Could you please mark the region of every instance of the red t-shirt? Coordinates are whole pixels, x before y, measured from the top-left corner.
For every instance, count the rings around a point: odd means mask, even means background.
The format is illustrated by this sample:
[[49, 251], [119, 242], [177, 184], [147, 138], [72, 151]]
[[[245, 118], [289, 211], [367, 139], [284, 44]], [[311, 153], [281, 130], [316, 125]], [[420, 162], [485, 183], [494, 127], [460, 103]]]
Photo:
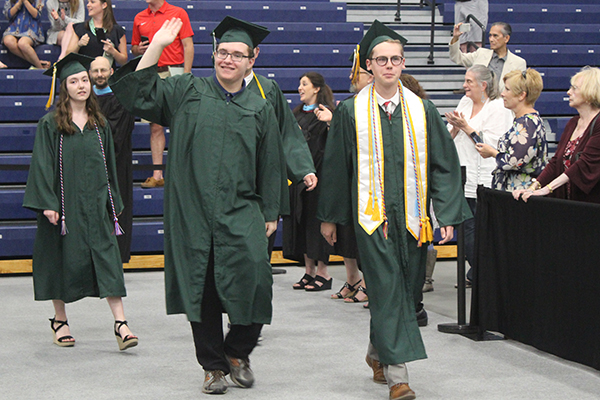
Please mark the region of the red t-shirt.
[[141, 41], [141, 36], [147, 36], [151, 42], [153, 37], [161, 27], [165, 21], [174, 18], [181, 18], [183, 25], [178, 35], [173, 43], [165, 48], [158, 62], [158, 66], [178, 65], [184, 63], [184, 51], [181, 39], [193, 36], [193, 31], [187, 14], [184, 9], [168, 4], [166, 1], [155, 14], [148, 8], [136, 15], [133, 26], [132, 35], [132, 45], [138, 45]]

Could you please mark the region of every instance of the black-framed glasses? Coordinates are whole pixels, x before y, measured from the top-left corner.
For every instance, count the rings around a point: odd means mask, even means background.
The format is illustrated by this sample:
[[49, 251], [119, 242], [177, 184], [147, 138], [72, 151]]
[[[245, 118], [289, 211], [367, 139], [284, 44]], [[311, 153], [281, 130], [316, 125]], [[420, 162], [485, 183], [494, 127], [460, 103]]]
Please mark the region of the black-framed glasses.
[[215, 52], [216, 57], [223, 60], [227, 59], [228, 56], [231, 56], [232, 61], [237, 62], [241, 62], [244, 58], [248, 58], [248, 59], [252, 58], [250, 56], [246, 56], [243, 54], [239, 52], [230, 53], [224, 50], [225, 49], [221, 49]]
[[390, 60], [393, 66], [399, 66], [405, 58], [401, 56], [393, 56], [389, 58], [385, 56], [379, 56], [381, 57], [372, 58], [370, 59], [375, 61], [379, 66], [383, 66], [387, 65], [388, 61], [389, 60]]

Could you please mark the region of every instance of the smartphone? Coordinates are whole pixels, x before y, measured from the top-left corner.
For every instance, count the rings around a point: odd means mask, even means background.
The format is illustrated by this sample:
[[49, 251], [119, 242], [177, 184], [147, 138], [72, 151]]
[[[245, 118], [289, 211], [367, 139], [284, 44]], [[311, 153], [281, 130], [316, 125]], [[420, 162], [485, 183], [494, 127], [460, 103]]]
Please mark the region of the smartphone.
[[143, 36], [142, 34], [141, 38], [141, 42], [139, 43], [148, 42], [149, 42], [149, 38], [147, 36]]
[[460, 25], [459, 30], [461, 32], [469, 32], [471, 29], [471, 24], [469, 23], [462, 23], [464, 24]]
[[104, 29], [100, 28], [96, 28], [95, 32], [96, 34], [96, 36], [101, 43], [104, 40], [106, 40], [106, 35]]
[[471, 132], [469, 136], [476, 142], [474, 143], [480, 144], [478, 143], [483, 143], [483, 141], [481, 137], [475, 132]]

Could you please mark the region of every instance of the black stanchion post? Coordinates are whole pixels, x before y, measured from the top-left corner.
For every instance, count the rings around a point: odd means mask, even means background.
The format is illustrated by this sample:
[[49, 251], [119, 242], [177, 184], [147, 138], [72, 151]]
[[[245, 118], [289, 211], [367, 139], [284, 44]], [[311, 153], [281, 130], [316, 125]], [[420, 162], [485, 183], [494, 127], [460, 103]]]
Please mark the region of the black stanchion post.
[[[473, 327], [466, 323], [466, 290], [465, 267], [464, 234], [464, 226], [461, 222], [457, 229], [457, 281], [458, 285], [457, 296], [458, 318], [458, 322], [454, 323], [438, 324], [438, 331], [445, 333], [450, 333], [472, 335], [476, 334], [478, 329], [477, 327]], [[466, 182], [466, 167], [462, 166], [461, 169], [463, 187]]]

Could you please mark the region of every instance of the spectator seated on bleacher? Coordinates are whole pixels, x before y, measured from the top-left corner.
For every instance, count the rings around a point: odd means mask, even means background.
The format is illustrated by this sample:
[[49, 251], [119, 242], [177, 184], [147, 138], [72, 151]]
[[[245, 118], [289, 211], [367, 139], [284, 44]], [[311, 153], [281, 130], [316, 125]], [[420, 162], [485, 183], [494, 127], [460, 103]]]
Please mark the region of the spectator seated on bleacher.
[[116, 22], [112, 9], [111, 0], [88, 0], [88, 12], [89, 18], [85, 22], [76, 24], [73, 27], [74, 33], [71, 37], [67, 52], [74, 52], [94, 58], [100, 56], [108, 57], [114, 67], [115, 62], [119, 65], [124, 65], [127, 61], [128, 57], [126, 37], [124, 29]]
[[449, 45], [449, 55], [451, 60], [455, 63], [464, 66], [468, 68], [476, 64], [481, 64], [489, 68], [495, 73], [500, 92], [504, 89], [504, 83], [502, 79], [508, 72], [515, 70], [525, 71], [527, 67], [526, 61], [522, 58], [514, 54], [507, 49], [507, 44], [513, 31], [508, 23], [500, 22], [495, 22], [490, 28], [489, 33], [490, 49], [480, 48], [476, 51], [472, 53], [461, 53], [459, 46], [459, 39], [463, 32], [460, 32], [461, 23], [455, 25], [452, 38]]
[[49, 44], [61, 46], [61, 53], [58, 59], [62, 59], [66, 54], [69, 43], [73, 34], [73, 24], [84, 22], [85, 16], [85, 6], [83, 0], [46, 0], [46, 7], [50, 23], [50, 29], [48, 29], [46, 43]]
[[8, 48], [10, 52], [32, 64], [37, 69], [47, 68], [51, 65], [49, 61], [40, 61], [33, 47], [45, 42], [45, 38], [42, 29], [41, 14], [44, 7], [43, 0], [5, 0], [4, 13], [10, 24], [3, 35], [3, 44]]

